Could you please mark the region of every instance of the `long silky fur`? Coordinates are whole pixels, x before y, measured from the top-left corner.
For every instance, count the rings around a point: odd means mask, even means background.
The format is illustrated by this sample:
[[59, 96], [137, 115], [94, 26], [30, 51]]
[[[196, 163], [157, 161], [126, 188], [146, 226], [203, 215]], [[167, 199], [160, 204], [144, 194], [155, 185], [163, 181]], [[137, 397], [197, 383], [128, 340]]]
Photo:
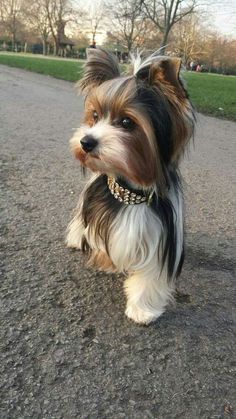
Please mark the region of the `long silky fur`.
[[[160, 242], [159, 249], [159, 258], [161, 265], [161, 269], [163, 269], [165, 265], [167, 266], [168, 280], [172, 279], [174, 275], [179, 276], [181, 272], [184, 259], [184, 243], [183, 241], [181, 252], [181, 258], [176, 268], [177, 250], [177, 228], [179, 228], [179, 225], [177, 225], [177, 215], [173, 204], [169, 198], [168, 195], [163, 197], [161, 196], [157, 197], [155, 193], [151, 205], [151, 207], [161, 221], [163, 228], [163, 233]], [[175, 171], [170, 172], [172, 173], [168, 173], [169, 177], [169, 188], [170, 186], [170, 182], [173, 189], [178, 200], [179, 200], [179, 194], [183, 195], [182, 194], [182, 189], [179, 174]]]
[[85, 192], [82, 209], [82, 218], [86, 229], [90, 225], [94, 226], [93, 227], [93, 235], [104, 242], [106, 251], [109, 256], [109, 244], [111, 225], [121, 209], [123, 204], [117, 200], [114, 199], [109, 190], [107, 184], [107, 175], [99, 175], [94, 181]]
[[[84, 196], [81, 214], [85, 229], [90, 226], [93, 226], [93, 236], [97, 245], [102, 241], [105, 245], [106, 252], [110, 257], [110, 249], [112, 238], [112, 227], [122, 209], [122, 216], [128, 207], [114, 198], [107, 187], [107, 175], [99, 175], [90, 185], [86, 190]], [[177, 252], [176, 213], [173, 204], [167, 195], [163, 198], [154, 194], [151, 203], [150, 208], [159, 220], [162, 227], [159, 239], [158, 254], [158, 261], [161, 273], [165, 266], [167, 267], [168, 276], [167, 280], [171, 281], [176, 270], [180, 274], [183, 261], [183, 255], [184, 249], [182, 246], [181, 257], [181, 261], [176, 268]], [[172, 187], [175, 191], [177, 197], [180, 190], [180, 181], [177, 173], [171, 173], [171, 179]], [[82, 250], [86, 252], [90, 247], [85, 237], [83, 239]]]
[[[90, 261], [109, 269], [114, 269], [129, 274], [124, 286], [127, 297], [126, 316], [139, 323], [149, 323], [159, 317], [164, 311], [174, 292], [176, 277], [180, 274], [184, 258], [183, 198], [181, 183], [178, 169], [179, 161], [193, 132], [194, 124], [193, 109], [186, 90], [179, 77], [180, 63], [179, 58], [159, 57], [154, 54], [143, 62], [138, 58], [134, 66], [134, 76], [119, 77], [119, 69], [114, 56], [103, 50], [91, 50], [80, 85], [81, 91], [86, 94], [86, 108], [84, 124], [75, 133], [71, 141], [71, 146], [75, 154], [83, 164], [96, 173], [92, 181], [85, 187], [75, 216], [68, 228], [67, 246], [90, 250]], [[107, 184], [107, 175], [111, 175], [126, 188], [149, 195], [151, 189], [154, 193], [149, 204], [126, 205], [116, 199], [111, 193]], [[81, 139], [85, 136], [93, 136], [98, 144], [93, 153], [86, 153], [81, 147]], [[134, 129], [126, 132], [119, 123], [123, 117], [129, 117], [134, 123]], [[97, 114], [97, 121], [93, 120], [95, 110]]]
[[77, 85], [79, 89], [83, 92], [87, 93], [92, 87], [103, 83], [104, 81], [112, 79], [120, 76], [119, 68], [116, 57], [111, 53], [101, 48], [97, 49], [91, 49], [87, 49], [87, 60], [85, 64], [84, 70], [84, 74], [82, 78]]

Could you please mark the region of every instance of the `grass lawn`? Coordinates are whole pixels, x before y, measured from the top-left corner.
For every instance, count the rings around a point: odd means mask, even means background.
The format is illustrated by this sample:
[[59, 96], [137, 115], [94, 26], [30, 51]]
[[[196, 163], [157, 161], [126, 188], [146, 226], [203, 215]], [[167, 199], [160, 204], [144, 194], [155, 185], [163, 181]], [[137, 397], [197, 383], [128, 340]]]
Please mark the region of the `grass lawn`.
[[82, 70], [83, 62], [79, 60], [73, 60], [50, 58], [45, 58], [41, 56], [29, 56], [18, 54], [12, 54], [0, 53], [0, 64], [4, 64], [9, 66], [16, 67], [39, 73], [48, 75], [52, 76], [56, 78], [62, 79], [73, 82], [79, 80]]
[[187, 83], [188, 89], [191, 99], [197, 110], [203, 113], [220, 117], [222, 117], [236, 121], [236, 76], [226, 76], [207, 73], [185, 72], [183, 76]]
[[[183, 76], [187, 83], [191, 99], [197, 110], [206, 114], [229, 119], [236, 121], [236, 77], [232, 76], [224, 76], [204, 73], [188, 72], [184, 72]], [[0, 64], [10, 65], [9, 66], [22, 68], [27, 70], [49, 75], [61, 79], [67, 80], [73, 82], [79, 80], [82, 73], [83, 62], [79, 60], [73, 60], [50, 58], [45, 59], [41, 56], [29, 56], [17, 54], [0, 53]]]

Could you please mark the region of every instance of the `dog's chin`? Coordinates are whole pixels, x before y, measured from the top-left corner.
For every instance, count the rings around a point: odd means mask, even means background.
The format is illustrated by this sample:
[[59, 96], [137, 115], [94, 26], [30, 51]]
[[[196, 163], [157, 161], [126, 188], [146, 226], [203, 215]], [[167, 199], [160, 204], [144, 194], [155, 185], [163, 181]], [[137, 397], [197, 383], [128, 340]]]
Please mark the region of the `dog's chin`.
[[109, 175], [115, 176], [115, 177], [124, 179], [128, 184], [136, 189], [143, 189], [148, 188], [152, 185], [147, 185], [140, 181], [138, 177], [132, 174], [127, 171], [127, 167], [123, 167], [120, 163], [118, 166], [111, 164], [111, 161], [106, 161], [103, 155], [100, 155], [95, 152], [91, 152], [87, 153], [80, 147], [78, 147], [73, 149], [75, 156], [80, 162], [83, 166], [94, 172]]
[[98, 156], [96, 156], [88, 155], [85, 160], [83, 164], [85, 164], [83, 165], [92, 171], [95, 172], [103, 173], [107, 173], [107, 169], [103, 162], [102, 162]]
[[76, 147], [73, 151], [76, 158], [80, 161], [83, 166], [89, 169], [94, 172], [106, 173], [107, 172], [107, 168], [105, 163], [101, 160], [98, 154], [90, 152], [91, 153], [87, 153], [80, 147]]

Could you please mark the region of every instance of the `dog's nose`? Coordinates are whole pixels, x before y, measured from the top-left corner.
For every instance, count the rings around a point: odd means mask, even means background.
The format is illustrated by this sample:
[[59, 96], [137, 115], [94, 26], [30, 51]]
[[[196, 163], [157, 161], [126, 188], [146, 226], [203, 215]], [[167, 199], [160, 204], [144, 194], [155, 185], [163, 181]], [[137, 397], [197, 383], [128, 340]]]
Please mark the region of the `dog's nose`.
[[93, 136], [87, 135], [80, 140], [80, 141], [82, 148], [86, 153], [89, 152], [90, 152], [97, 146], [98, 142]]

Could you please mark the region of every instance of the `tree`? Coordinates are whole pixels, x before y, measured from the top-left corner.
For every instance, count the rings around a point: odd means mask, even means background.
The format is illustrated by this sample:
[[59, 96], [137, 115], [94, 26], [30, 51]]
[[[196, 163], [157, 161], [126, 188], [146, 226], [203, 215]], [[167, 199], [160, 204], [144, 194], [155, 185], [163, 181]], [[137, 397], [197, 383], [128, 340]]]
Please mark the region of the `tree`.
[[203, 14], [195, 13], [188, 16], [176, 25], [170, 36], [170, 42], [168, 45], [168, 50], [178, 55], [182, 58], [184, 64], [187, 65], [192, 61], [196, 63], [202, 64], [210, 71], [226, 74], [236, 74], [236, 40], [225, 37], [215, 32], [209, 28], [210, 24], [208, 18]]
[[117, 43], [122, 44], [129, 52], [135, 47], [141, 46], [144, 41], [144, 35], [146, 26], [146, 22], [144, 17], [141, 12], [140, 0], [119, 0], [116, 5], [114, 3], [112, 10], [112, 20], [116, 29], [116, 30], [112, 32], [113, 37], [117, 38]]
[[54, 55], [58, 55], [60, 42], [60, 30], [63, 26], [63, 30], [68, 22], [72, 21], [76, 21], [80, 16], [80, 12], [76, 9], [75, 4], [72, 0], [43, 0], [44, 2], [48, 20], [51, 33], [54, 43]]
[[96, 46], [96, 35], [98, 30], [101, 26], [103, 22], [104, 18], [104, 5], [103, 1], [100, 0], [99, 2], [90, 4], [89, 10], [88, 13], [88, 17], [89, 25], [91, 29], [92, 39], [92, 44]]
[[188, 15], [183, 19], [176, 24], [172, 32], [171, 37], [171, 41], [167, 49], [171, 48], [176, 54], [182, 58], [183, 64], [187, 66], [191, 61], [198, 61], [203, 58], [206, 54], [206, 40], [209, 35], [204, 27], [203, 23], [203, 17], [196, 13]]
[[0, 18], [3, 26], [6, 31], [10, 34], [12, 45], [12, 49], [14, 52], [17, 48], [17, 34], [18, 30], [22, 27], [21, 19], [22, 5], [22, 0], [0, 0]]
[[227, 38], [214, 32], [210, 32], [206, 41], [206, 49], [207, 53], [204, 59], [204, 63], [209, 67], [209, 71], [216, 71], [220, 73], [227, 74], [236, 74], [236, 40]]
[[196, 0], [140, 0], [140, 5], [146, 17], [152, 21], [156, 27], [162, 34], [161, 50], [160, 53], [164, 55], [169, 35], [171, 30], [176, 23], [181, 21], [184, 17], [194, 12], [196, 5]]
[[29, 27], [37, 33], [41, 37], [43, 45], [43, 54], [47, 56], [47, 50], [48, 38], [50, 34], [51, 29], [50, 28], [47, 10], [46, 8], [46, 4], [44, 0], [25, 0], [24, 5], [24, 13]]

